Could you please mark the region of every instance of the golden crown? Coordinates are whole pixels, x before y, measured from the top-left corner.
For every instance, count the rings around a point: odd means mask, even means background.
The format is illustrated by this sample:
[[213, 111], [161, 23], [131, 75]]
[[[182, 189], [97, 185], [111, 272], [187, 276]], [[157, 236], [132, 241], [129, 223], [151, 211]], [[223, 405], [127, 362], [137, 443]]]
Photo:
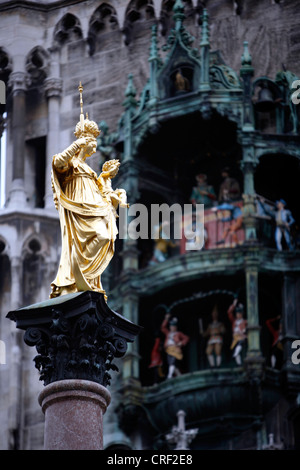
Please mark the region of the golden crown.
[[101, 132], [96, 122], [88, 120], [88, 113], [86, 113], [86, 119], [84, 119], [83, 108], [83, 101], [82, 97], [83, 87], [81, 83], [81, 81], [78, 88], [80, 95], [80, 108], [81, 106], [80, 120], [77, 124], [75, 128], [75, 132], [74, 133], [77, 138], [84, 136], [88, 136], [91, 135], [96, 138], [100, 133]]

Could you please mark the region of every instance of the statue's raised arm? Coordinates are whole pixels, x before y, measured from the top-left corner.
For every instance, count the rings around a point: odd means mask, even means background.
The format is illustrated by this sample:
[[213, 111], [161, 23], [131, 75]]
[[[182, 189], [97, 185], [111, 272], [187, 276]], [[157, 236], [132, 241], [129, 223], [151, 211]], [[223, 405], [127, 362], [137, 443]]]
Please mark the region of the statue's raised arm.
[[80, 120], [76, 126], [75, 131], [76, 140], [66, 149], [53, 157], [52, 168], [52, 184], [55, 205], [59, 213], [61, 229], [62, 245], [60, 262], [56, 278], [51, 285], [52, 291], [49, 297], [53, 298], [61, 295], [88, 290], [96, 291], [106, 295], [101, 282], [101, 276], [114, 255], [114, 245], [117, 234], [116, 219], [116, 210], [119, 204], [126, 207], [126, 191], [119, 189], [113, 191], [111, 183], [111, 179], [117, 174], [120, 164], [118, 160], [109, 160], [104, 163], [102, 172], [99, 177], [86, 162], [86, 159], [96, 152], [97, 145], [96, 138], [100, 133], [98, 126], [94, 121], [89, 120], [88, 116], [84, 119], [82, 107], [82, 84], [79, 85], [81, 110]]

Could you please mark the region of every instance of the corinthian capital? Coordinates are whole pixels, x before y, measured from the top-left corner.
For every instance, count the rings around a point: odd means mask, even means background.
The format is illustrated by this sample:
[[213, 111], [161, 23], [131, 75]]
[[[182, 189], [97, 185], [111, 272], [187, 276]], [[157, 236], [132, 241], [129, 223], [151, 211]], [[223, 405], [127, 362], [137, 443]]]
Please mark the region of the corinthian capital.
[[45, 94], [47, 98], [56, 97], [60, 97], [62, 90], [62, 79], [58, 78], [49, 78], [45, 80], [44, 84], [44, 88]]

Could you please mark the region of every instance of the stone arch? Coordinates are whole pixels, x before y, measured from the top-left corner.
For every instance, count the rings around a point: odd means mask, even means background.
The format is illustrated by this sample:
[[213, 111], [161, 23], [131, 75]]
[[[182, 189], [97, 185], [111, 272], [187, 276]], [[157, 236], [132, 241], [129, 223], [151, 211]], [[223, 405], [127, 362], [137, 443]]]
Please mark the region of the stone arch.
[[106, 33], [116, 30], [119, 26], [118, 20], [117, 13], [114, 7], [109, 4], [104, 2], [96, 9], [91, 17], [89, 24], [88, 39], [87, 37], [88, 42], [90, 55], [92, 55], [96, 52], [97, 48], [97, 44], [100, 36]]
[[155, 19], [155, 13], [154, 6], [152, 0], [131, 0], [126, 10], [125, 17], [123, 32], [125, 36], [125, 44], [129, 45], [132, 40], [137, 23], [140, 22], [151, 21]]
[[7, 83], [8, 79], [13, 67], [12, 62], [12, 60], [8, 53], [4, 48], [0, 47], [0, 79]]
[[0, 47], [0, 88], [1, 86], [0, 95], [0, 137], [3, 123], [1, 115], [5, 112], [6, 96], [6, 84], [8, 84], [10, 74], [13, 68], [12, 60], [9, 54], [4, 48]]
[[62, 45], [68, 42], [75, 41], [81, 39], [83, 35], [82, 33], [82, 29], [80, 21], [76, 16], [70, 13], [66, 13], [57, 24], [54, 30], [54, 42], [59, 45]]
[[45, 79], [49, 75], [50, 59], [49, 53], [45, 49], [40, 46], [37, 46], [31, 50], [28, 54], [26, 58], [26, 70], [30, 77], [31, 85], [40, 85]]
[[8, 246], [7, 242], [4, 238], [0, 236], [0, 256], [3, 255], [8, 254]]
[[153, 18], [154, 16], [154, 8], [152, 0], [131, 0], [129, 4], [128, 5], [126, 12], [126, 16], [129, 20], [133, 22], [139, 20], [148, 20]]
[[45, 260], [42, 248], [42, 243], [36, 233], [28, 237], [23, 246], [22, 254], [23, 274], [23, 302], [27, 305], [35, 302], [43, 285], [45, 274]]

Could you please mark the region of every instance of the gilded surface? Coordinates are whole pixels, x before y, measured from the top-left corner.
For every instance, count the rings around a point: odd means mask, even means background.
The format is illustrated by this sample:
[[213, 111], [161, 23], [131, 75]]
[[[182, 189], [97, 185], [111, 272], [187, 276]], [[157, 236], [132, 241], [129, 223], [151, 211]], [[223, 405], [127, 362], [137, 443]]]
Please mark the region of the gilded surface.
[[126, 199], [126, 192], [121, 189], [113, 190], [111, 182], [118, 172], [120, 164], [118, 160], [108, 160], [103, 165], [101, 175], [97, 175], [86, 162], [86, 159], [95, 153], [97, 144], [96, 139], [100, 132], [96, 123], [86, 118], [84, 120], [81, 106], [81, 121], [76, 125], [75, 134], [77, 138], [67, 149], [53, 157], [52, 168], [52, 184], [55, 205], [59, 213], [61, 229], [62, 247], [60, 262], [56, 278], [51, 284], [52, 290], [50, 298], [81, 291], [90, 290], [97, 291], [105, 294], [101, 281], [101, 276], [114, 255], [114, 243], [117, 235], [116, 212], [118, 205], [127, 206]]

